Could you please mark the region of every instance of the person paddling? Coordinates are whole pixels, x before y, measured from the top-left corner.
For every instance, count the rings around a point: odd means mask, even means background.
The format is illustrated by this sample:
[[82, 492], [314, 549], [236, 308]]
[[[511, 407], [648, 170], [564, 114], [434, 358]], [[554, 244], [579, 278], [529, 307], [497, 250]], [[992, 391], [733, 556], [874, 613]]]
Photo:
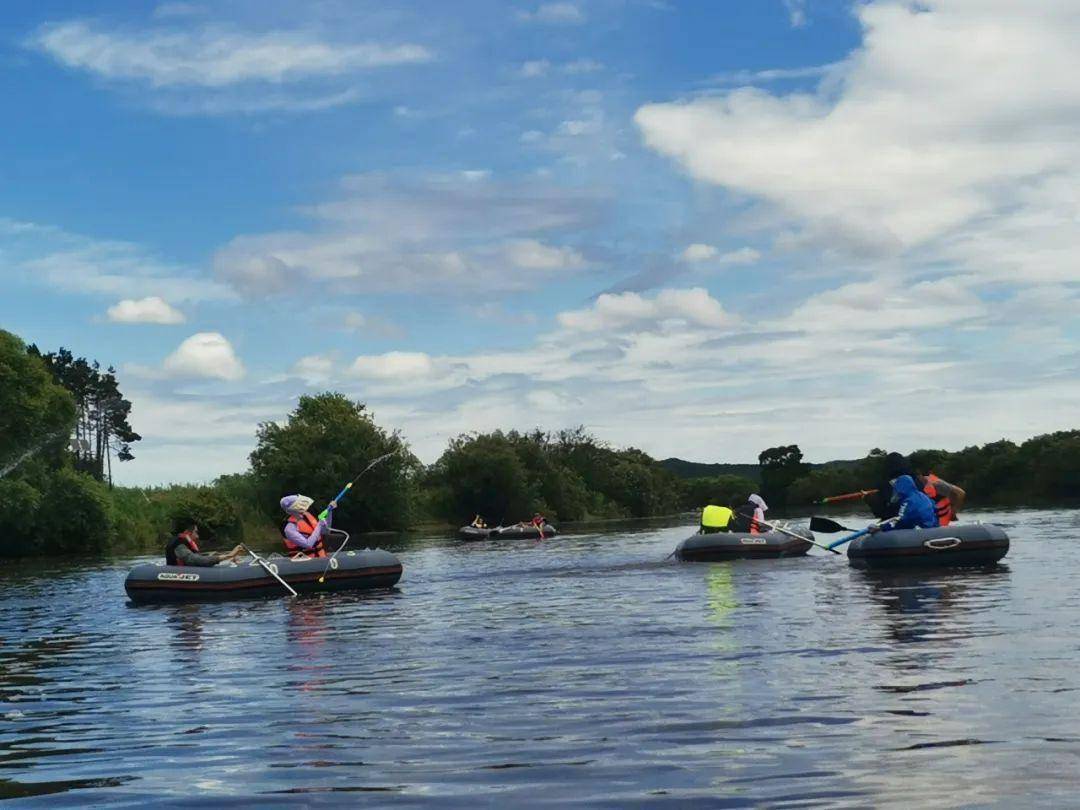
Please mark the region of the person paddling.
[[331, 529], [333, 511], [337, 505], [336, 501], [331, 501], [328, 505], [325, 518], [321, 519], [317, 518], [308, 511], [313, 503], [313, 499], [304, 495], [297, 494], [284, 496], [280, 501], [280, 506], [287, 516], [281, 527], [283, 541], [288, 555], [303, 554], [313, 557], [326, 557], [326, 552], [323, 540], [325, 534]]
[[748, 496], [746, 502], [735, 506], [733, 518], [731, 524], [731, 531], [756, 534], [760, 533], [768, 506], [761, 496], [755, 493]]
[[939, 523], [934, 503], [927, 495], [919, 490], [912, 475], [900, 475], [893, 481], [891, 489], [896, 494], [894, 499], [898, 506], [896, 517], [883, 524], [872, 526], [869, 531], [873, 533], [900, 529], [929, 528], [939, 527]]
[[702, 512], [699, 534], [708, 534], [731, 531], [731, 523], [734, 516], [733, 510], [725, 506], [707, 505]]
[[244, 553], [243, 546], [237, 545], [229, 553], [213, 552], [205, 553], [201, 552], [198, 545], [199, 535], [197, 524], [193, 521], [188, 521], [181, 525], [182, 530], [167, 543], [165, 549], [166, 564], [172, 566], [184, 566], [211, 567], [223, 562], [230, 561]]

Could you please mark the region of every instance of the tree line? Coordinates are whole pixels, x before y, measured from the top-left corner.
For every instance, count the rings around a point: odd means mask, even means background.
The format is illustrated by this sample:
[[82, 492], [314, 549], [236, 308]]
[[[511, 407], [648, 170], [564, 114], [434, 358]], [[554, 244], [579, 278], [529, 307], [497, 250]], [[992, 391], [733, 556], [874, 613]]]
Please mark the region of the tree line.
[[[807, 465], [797, 444], [769, 448], [759, 455], [760, 482], [736, 474], [684, 479], [639, 449], [612, 447], [580, 428], [552, 432], [491, 431], [454, 437], [435, 464], [422, 465], [400, 433], [379, 426], [365, 404], [331, 391], [302, 398], [285, 421], [259, 424], [247, 472], [219, 477], [213, 484], [141, 488], [111, 487], [111, 462], [130, 460], [140, 436], [130, 426], [131, 403], [121, 394], [114, 371], [63, 349], [46, 355], [0, 329], [0, 517], [6, 530], [0, 535], [0, 557], [51, 552], [154, 549], [184, 520], [195, 519], [210, 542], [272, 541], [283, 518], [277, 504], [282, 495], [301, 492], [324, 502], [376, 457], [393, 452], [391, 459], [370, 471], [342, 502], [334, 524], [351, 532], [398, 531], [423, 525], [462, 525], [479, 513], [491, 524], [515, 522], [540, 511], [555, 522], [659, 516], [742, 500], [759, 490], [774, 508], [804, 509], [821, 498], [874, 486], [882, 477], [885, 453], [877, 448], [860, 460], [822, 465]], [[1004, 504], [1080, 502], [1080, 430], [1037, 436], [1019, 445], [1004, 440], [959, 451], [921, 450], [911, 460], [966, 488], [971, 502]]]

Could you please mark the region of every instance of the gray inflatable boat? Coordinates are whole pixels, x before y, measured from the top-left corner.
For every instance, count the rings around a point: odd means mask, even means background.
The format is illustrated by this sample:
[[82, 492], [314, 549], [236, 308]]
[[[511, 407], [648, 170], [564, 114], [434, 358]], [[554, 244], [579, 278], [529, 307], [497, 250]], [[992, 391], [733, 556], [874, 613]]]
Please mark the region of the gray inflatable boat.
[[808, 539], [802, 540], [783, 533], [774, 531], [758, 534], [723, 532], [708, 534], [696, 534], [683, 541], [675, 550], [675, 558], [685, 561], [715, 561], [735, 559], [773, 558], [805, 555], [811, 547], [812, 536], [807, 529], [796, 528], [789, 531]]
[[[532, 525], [524, 526], [515, 526], [488, 528], [480, 528], [469, 526], [459, 528], [459, 537], [464, 540], [509, 539], [519, 539], [528, 538], [539, 539], [541, 535], [539, 530]], [[557, 530], [555, 526], [545, 523], [543, 527], [543, 537], [550, 538], [557, 535]]]
[[[170, 602], [210, 601], [254, 597], [281, 596], [287, 593], [280, 583], [257, 562], [244, 560], [238, 565], [223, 564], [211, 567], [177, 566], [150, 563], [138, 565], [130, 571], [125, 581], [125, 590], [132, 601], [139, 604]], [[398, 582], [402, 574], [402, 564], [395, 555], [379, 548], [340, 552], [331, 562], [330, 558], [291, 559], [279, 556], [264, 558], [289, 585], [299, 593], [327, 592], [361, 589], [390, 588]]]
[[927, 529], [911, 529], [880, 532], [853, 540], [848, 549], [849, 562], [854, 567], [879, 569], [915, 566], [947, 566], [984, 565], [996, 563], [1008, 553], [1010, 542], [1003, 528], [993, 524], [955, 524], [950, 526]]

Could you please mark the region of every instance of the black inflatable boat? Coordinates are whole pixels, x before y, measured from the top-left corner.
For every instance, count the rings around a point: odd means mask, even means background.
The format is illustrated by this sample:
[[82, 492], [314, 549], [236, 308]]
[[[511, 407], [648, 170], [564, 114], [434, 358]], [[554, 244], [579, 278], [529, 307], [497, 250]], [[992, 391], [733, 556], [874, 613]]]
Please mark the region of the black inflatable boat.
[[723, 532], [708, 534], [696, 534], [683, 541], [675, 550], [675, 558], [685, 561], [715, 561], [736, 559], [790, 557], [805, 555], [813, 544], [809, 541], [812, 537], [808, 530], [796, 528], [789, 531], [808, 539], [801, 539], [776, 531], [758, 534]]
[[[209, 601], [253, 597], [280, 596], [287, 593], [281, 584], [257, 562], [244, 560], [238, 565], [223, 564], [211, 567], [175, 566], [148, 563], [137, 566], [130, 571], [125, 581], [125, 590], [132, 601], [139, 604], [170, 602]], [[329, 558], [294, 559], [278, 556], [264, 558], [287, 583], [299, 593], [327, 592], [360, 589], [389, 588], [398, 582], [402, 574], [402, 565], [396, 556], [379, 548], [341, 552], [331, 562]], [[325, 570], [325, 581], [320, 582]]]
[[887, 531], [861, 537], [851, 542], [848, 551], [849, 563], [855, 567], [876, 569], [915, 566], [945, 566], [984, 565], [997, 562], [1008, 553], [1010, 541], [1002, 527], [991, 524], [958, 524], [936, 528]]
[[459, 529], [459, 537], [464, 540], [485, 540], [490, 536], [492, 529], [487, 527], [481, 528], [473, 526], [464, 526]]
[[[459, 537], [464, 540], [507, 539], [517, 539], [530, 538], [537, 539], [541, 537], [540, 530], [531, 525], [525, 526], [518, 526], [488, 528], [478, 528], [470, 526], [462, 527], [459, 531]], [[550, 524], [543, 524], [543, 537], [550, 538], [557, 535], [557, 528]]]

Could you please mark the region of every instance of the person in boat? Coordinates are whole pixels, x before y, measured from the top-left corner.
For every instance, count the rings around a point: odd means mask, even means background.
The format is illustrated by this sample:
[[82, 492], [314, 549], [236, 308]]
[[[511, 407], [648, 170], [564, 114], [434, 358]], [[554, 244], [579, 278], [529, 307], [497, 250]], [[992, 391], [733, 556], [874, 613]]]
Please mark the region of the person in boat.
[[917, 484], [922, 490], [934, 503], [940, 526], [946, 526], [957, 520], [959, 510], [963, 507], [966, 500], [966, 493], [963, 489], [940, 478], [927, 468], [916, 469], [917, 474], [915, 478]]
[[906, 457], [896, 452], [891, 452], [885, 456], [882, 480], [876, 485], [876, 491], [866, 495], [864, 499], [871, 511], [878, 520], [885, 520], [897, 516], [900, 506], [899, 502], [893, 497], [893, 481], [900, 476], [907, 475], [914, 478], [914, 474]]
[[761, 533], [764, 528], [761, 523], [765, 518], [765, 512], [769, 508], [761, 496], [755, 493], [748, 496], [744, 503], [736, 504], [733, 509], [734, 514], [730, 524], [731, 531], [756, 534]]
[[478, 513], [474, 518], [470, 525], [471, 527], [483, 529], [488, 527], [483, 518]]
[[183, 523], [180, 531], [166, 544], [165, 553], [166, 564], [172, 566], [212, 567], [224, 562], [231, 561], [245, 552], [242, 546], [238, 545], [228, 552], [211, 552], [205, 553], [201, 551], [198, 544], [199, 534], [197, 524], [193, 521]]
[[905, 474], [897, 477], [893, 483], [891, 488], [898, 506], [897, 515], [889, 522], [883, 525], [871, 527], [870, 532], [920, 528], [934, 528], [939, 525], [937, 513], [933, 501], [919, 489], [913, 477]]
[[730, 507], [714, 505], [707, 505], [702, 512], [699, 534], [710, 534], [731, 531], [731, 524], [734, 517], [734, 512]]
[[283, 540], [288, 556], [303, 554], [313, 557], [326, 557], [324, 537], [331, 528], [333, 511], [337, 505], [334, 501], [329, 502], [326, 519], [318, 519], [308, 511], [313, 503], [313, 499], [303, 495], [298, 494], [284, 496], [280, 502], [280, 506], [287, 516], [281, 527]]

